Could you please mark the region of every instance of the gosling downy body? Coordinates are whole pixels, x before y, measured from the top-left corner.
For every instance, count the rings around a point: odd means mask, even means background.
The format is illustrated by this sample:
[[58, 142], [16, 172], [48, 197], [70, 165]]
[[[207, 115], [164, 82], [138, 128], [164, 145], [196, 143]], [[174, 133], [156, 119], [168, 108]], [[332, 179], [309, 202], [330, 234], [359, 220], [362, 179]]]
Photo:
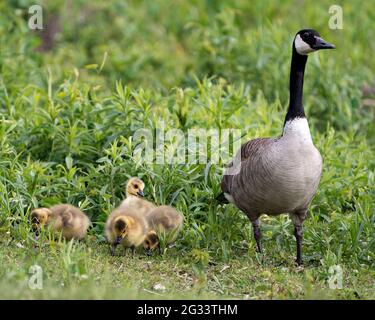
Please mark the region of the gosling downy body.
[[88, 227], [90, 226], [90, 219], [78, 208], [69, 204], [60, 204], [54, 206], [50, 208], [38, 208], [33, 210], [31, 214], [32, 224], [33, 230], [37, 232], [41, 225], [45, 225], [54, 232], [61, 233], [63, 238], [67, 240], [75, 239], [80, 240], [86, 236]]
[[279, 138], [260, 138], [249, 141], [242, 145], [235, 158], [229, 165], [227, 171], [222, 179], [221, 188], [226, 199], [231, 202], [246, 214], [252, 223], [258, 252], [262, 250], [259, 218], [261, 214], [276, 215], [288, 212], [295, 227], [295, 234], [297, 245], [297, 264], [302, 264], [302, 225], [306, 217], [308, 208], [317, 190], [322, 170], [322, 157], [313, 143], [302, 103], [304, 71], [307, 60], [307, 54], [322, 49], [330, 49], [335, 47], [324, 41], [316, 31], [309, 29], [298, 31], [294, 39], [292, 47], [292, 57], [290, 77], [290, 101], [284, 124], [283, 133]]
[[166, 235], [167, 244], [172, 243], [176, 238], [179, 232], [182, 228], [184, 219], [182, 214], [172, 207], [164, 205], [156, 208], [151, 211], [147, 216], [147, 222], [149, 226], [149, 232], [148, 232], [144, 242], [144, 247], [148, 255], [151, 255], [152, 250], [156, 248], [160, 249], [159, 244], [159, 239], [158, 234], [163, 233]]
[[146, 219], [138, 214], [138, 212], [128, 207], [119, 207], [112, 212], [109, 216], [106, 222], [105, 228], [105, 232], [106, 238], [110, 245], [110, 253], [114, 256], [116, 247], [120, 244], [126, 248], [131, 248], [134, 253], [134, 248], [141, 246], [143, 243], [148, 231], [148, 225]]
[[128, 207], [137, 212], [142, 216], [146, 216], [150, 211], [156, 207], [154, 204], [144, 199], [143, 200], [144, 194], [144, 190], [145, 184], [140, 178], [133, 177], [128, 180], [126, 187], [126, 199], [120, 204], [120, 208]]

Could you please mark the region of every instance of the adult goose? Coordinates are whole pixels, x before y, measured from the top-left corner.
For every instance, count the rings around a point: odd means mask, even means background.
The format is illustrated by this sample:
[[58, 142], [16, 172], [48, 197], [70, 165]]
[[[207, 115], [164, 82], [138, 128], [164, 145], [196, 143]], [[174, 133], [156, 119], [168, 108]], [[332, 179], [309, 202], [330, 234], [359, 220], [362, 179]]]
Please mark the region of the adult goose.
[[319, 33], [311, 29], [305, 29], [298, 32], [295, 36], [292, 47], [292, 56], [290, 76], [290, 98], [289, 107], [285, 119], [282, 136], [275, 138], [258, 138], [243, 144], [232, 162], [228, 165], [221, 183], [221, 188], [226, 199], [231, 202], [247, 215], [252, 224], [258, 252], [262, 252], [259, 218], [261, 214], [276, 215], [288, 212], [295, 228], [295, 236], [297, 244], [297, 256], [296, 261], [298, 265], [302, 265], [302, 225], [306, 217], [309, 205], [316, 192], [320, 180], [322, 168], [322, 157], [313, 144], [302, 101], [304, 73], [308, 54], [321, 49], [332, 49], [336, 47], [320, 37]]

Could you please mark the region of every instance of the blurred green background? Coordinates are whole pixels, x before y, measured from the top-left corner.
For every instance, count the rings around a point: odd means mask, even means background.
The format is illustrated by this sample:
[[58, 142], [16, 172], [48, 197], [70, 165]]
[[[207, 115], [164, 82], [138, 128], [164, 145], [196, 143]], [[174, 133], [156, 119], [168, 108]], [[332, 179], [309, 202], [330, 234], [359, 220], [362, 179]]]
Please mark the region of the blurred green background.
[[[289, 73], [290, 47], [294, 34], [300, 29], [307, 27], [315, 28], [326, 38], [337, 46], [337, 51], [311, 57], [307, 72], [308, 80], [305, 87], [307, 107], [314, 105], [309, 112], [312, 120], [325, 128], [327, 121], [342, 129], [352, 125], [361, 126], [363, 130], [374, 121], [374, 106], [365, 106], [360, 102], [364, 83], [374, 86], [375, 59], [371, 56], [375, 49], [374, 24], [375, 16], [373, 2], [353, 1], [343, 3], [343, 30], [330, 30], [328, 26], [330, 1], [247, 1], [243, 0], [223, 1], [161, 1], [96, 1], [68, 0], [44, 1], [8, 0], [1, 3], [0, 41], [3, 81], [9, 84], [16, 82], [19, 88], [26, 83], [45, 87], [47, 67], [51, 70], [54, 84], [60, 84], [64, 79], [75, 77], [74, 68], [78, 69], [81, 80], [103, 89], [113, 89], [116, 79], [133, 89], [137, 87], [159, 89], [165, 93], [170, 89], [179, 86], [196, 86], [195, 78], [220, 77], [231, 83], [244, 82], [254, 96], [260, 89], [268, 101], [280, 100], [281, 104], [286, 105], [288, 97], [287, 82]], [[28, 19], [27, 8], [36, 2], [44, 6], [44, 24], [46, 29], [42, 32], [31, 32], [24, 21]], [[98, 72], [105, 56], [104, 67]]]

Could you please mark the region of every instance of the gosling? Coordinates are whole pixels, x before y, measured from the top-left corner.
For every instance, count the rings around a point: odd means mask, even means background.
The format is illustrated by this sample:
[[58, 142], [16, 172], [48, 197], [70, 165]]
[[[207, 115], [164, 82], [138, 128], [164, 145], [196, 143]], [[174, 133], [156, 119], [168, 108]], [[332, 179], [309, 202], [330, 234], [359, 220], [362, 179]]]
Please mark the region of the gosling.
[[87, 230], [91, 223], [89, 218], [78, 208], [68, 204], [60, 204], [49, 208], [40, 208], [34, 209], [31, 213], [31, 222], [33, 231], [38, 234], [41, 227], [45, 226], [57, 233], [61, 233], [62, 237], [68, 240], [74, 239], [81, 240], [86, 236]]
[[170, 244], [174, 242], [178, 234], [182, 228], [184, 219], [182, 214], [172, 207], [164, 205], [156, 208], [149, 213], [146, 218], [149, 226], [149, 230], [143, 244], [143, 246], [149, 256], [152, 254], [152, 250], [158, 248], [159, 253], [160, 255], [160, 242], [159, 235], [163, 233], [166, 237], [166, 244]]
[[142, 198], [146, 195], [144, 195], [144, 189], [145, 185], [143, 181], [137, 177], [133, 177], [128, 180], [126, 187], [126, 199], [121, 203], [119, 208], [125, 208], [127, 207], [137, 212], [141, 216], [145, 217], [152, 210], [157, 207], [154, 204]]
[[147, 234], [148, 228], [147, 222], [144, 217], [140, 216], [137, 212], [128, 207], [119, 207], [112, 212], [109, 216], [106, 222], [105, 229], [105, 234], [106, 238], [110, 245], [110, 254], [115, 255], [116, 247], [120, 244], [125, 248], [130, 248], [134, 255], [135, 248], [141, 246], [143, 243]]

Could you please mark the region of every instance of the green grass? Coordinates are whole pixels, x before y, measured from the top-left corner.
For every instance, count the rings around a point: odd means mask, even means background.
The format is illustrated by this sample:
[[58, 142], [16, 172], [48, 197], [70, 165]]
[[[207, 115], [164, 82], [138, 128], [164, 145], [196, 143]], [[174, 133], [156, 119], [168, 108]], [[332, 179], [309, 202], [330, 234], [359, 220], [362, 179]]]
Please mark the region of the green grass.
[[[371, 4], [357, 1], [343, 5], [344, 30], [329, 30], [328, 25], [330, 0], [311, 5], [298, 1], [277, 3], [269, 1], [163, 1], [114, 1], [110, 2], [54, 1], [53, 5], [44, 0], [45, 23], [54, 16], [59, 16], [60, 30], [50, 51], [35, 50], [41, 44], [40, 33], [27, 29], [27, 8], [36, 1], [7, 0], [0, 3], [0, 257], [0, 298], [7, 298], [280, 298], [375, 299], [375, 194], [374, 190], [375, 142], [374, 109], [363, 101], [375, 98], [361, 94], [363, 86], [374, 82], [375, 60], [370, 57], [375, 45], [369, 34], [375, 27], [375, 19]], [[162, 119], [166, 129], [180, 129], [185, 133], [194, 128], [219, 129], [240, 128], [244, 139], [280, 135], [288, 102], [288, 80], [291, 41], [295, 31], [308, 26], [316, 28], [329, 41], [338, 46], [335, 51], [317, 53], [309, 58], [306, 72], [304, 101], [314, 142], [324, 158], [323, 176], [304, 228], [304, 270], [294, 267], [295, 245], [291, 222], [286, 215], [275, 218], [261, 217], [265, 254], [255, 254], [251, 226], [246, 217], [231, 205], [221, 206], [214, 200], [220, 189], [222, 164], [146, 164], [133, 156], [136, 145], [132, 136], [140, 128], [156, 129]], [[145, 180], [147, 198], [158, 204], [171, 204], [185, 214], [185, 226], [174, 247], [161, 256], [148, 257], [141, 252], [134, 257], [109, 257], [103, 234], [103, 227], [107, 216], [122, 199], [126, 179], [135, 175]], [[27, 221], [31, 208], [50, 205], [65, 202], [79, 206], [89, 215], [94, 225], [86, 243], [60, 244], [42, 239], [37, 243], [33, 240]], [[29, 266], [39, 264], [44, 270], [44, 290], [30, 290], [27, 285]], [[343, 290], [331, 290], [327, 282], [330, 266], [340, 265], [343, 270]], [[166, 287], [164, 293], [153, 289], [158, 282]]]
[[[249, 256], [246, 251], [227, 262], [199, 260], [198, 255], [190, 254], [174, 248], [159, 257], [149, 257], [140, 253], [131, 258], [130, 253], [125, 256], [112, 257], [108, 253], [108, 248], [103, 245], [98, 245], [93, 242], [89, 245], [75, 244], [69, 252], [69, 244], [54, 245], [44, 249], [29, 247], [19, 250], [13, 245], [1, 253], [4, 269], [8, 271], [1, 275], [1, 288], [0, 298], [29, 298], [100, 299], [104, 298], [117, 299], [192, 299], [196, 298], [215, 299], [288, 299], [292, 298], [317, 299], [365, 299], [373, 298], [374, 275], [363, 267], [353, 270], [350, 265], [343, 264], [344, 278], [344, 289], [334, 290], [327, 288], [326, 276], [328, 272], [325, 266], [321, 268], [319, 262], [309, 264], [303, 269], [296, 268], [290, 259], [286, 259], [289, 253], [284, 250], [278, 253], [270, 246], [266, 246], [266, 251], [272, 258], [265, 256], [263, 260], [253, 254]], [[29, 267], [36, 264], [43, 268], [43, 290], [33, 290], [28, 287]], [[157, 285], [165, 286], [162, 290], [155, 289]]]

